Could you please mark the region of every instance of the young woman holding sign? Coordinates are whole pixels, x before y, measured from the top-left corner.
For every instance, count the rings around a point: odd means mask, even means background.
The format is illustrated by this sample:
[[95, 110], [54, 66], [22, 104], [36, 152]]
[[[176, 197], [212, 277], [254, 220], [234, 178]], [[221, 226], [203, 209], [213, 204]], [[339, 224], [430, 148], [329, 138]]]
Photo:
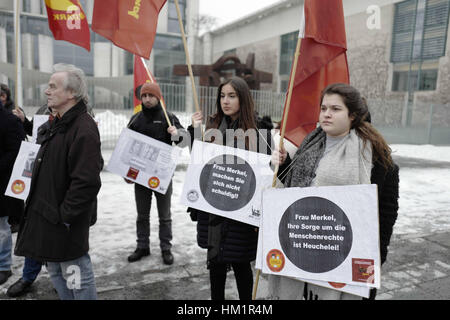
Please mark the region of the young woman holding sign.
[[[392, 233], [398, 210], [399, 174], [399, 167], [392, 161], [390, 148], [382, 136], [370, 123], [370, 116], [366, 102], [355, 88], [349, 85], [337, 83], [329, 86], [323, 91], [320, 106], [319, 127], [309, 134], [303, 141], [292, 160], [285, 150], [276, 150], [272, 156], [272, 164], [280, 164], [278, 176], [286, 187], [330, 186], [337, 185], [378, 184], [378, 189], [380, 239], [381, 263], [385, 262]], [[270, 291], [273, 298], [290, 299], [303, 298], [310, 299], [360, 299], [360, 297], [283, 277], [271, 277]], [[376, 291], [372, 288], [370, 297], [374, 299]]]
[[[250, 262], [256, 259], [256, 253], [258, 234], [257, 228], [251, 225], [195, 209], [189, 208], [192, 220], [197, 222], [197, 240], [200, 247], [208, 249], [207, 258], [207, 264], [210, 271], [211, 295], [212, 300], [225, 300], [225, 286], [227, 271], [233, 268], [236, 280], [240, 300], [251, 300], [253, 281], [253, 276]], [[217, 112], [209, 118], [206, 124], [205, 141], [221, 144], [236, 148], [243, 148], [247, 150], [270, 154], [271, 150], [268, 144], [272, 142], [270, 130], [258, 130], [257, 127], [253, 100], [247, 83], [242, 78], [234, 77], [219, 85], [216, 102]], [[203, 117], [201, 111], [192, 115], [192, 125], [187, 127], [193, 142], [194, 134], [198, 138]], [[234, 135], [232, 141], [227, 141], [227, 133], [232, 133], [240, 129], [247, 133], [254, 129], [254, 133], [242, 136]]]

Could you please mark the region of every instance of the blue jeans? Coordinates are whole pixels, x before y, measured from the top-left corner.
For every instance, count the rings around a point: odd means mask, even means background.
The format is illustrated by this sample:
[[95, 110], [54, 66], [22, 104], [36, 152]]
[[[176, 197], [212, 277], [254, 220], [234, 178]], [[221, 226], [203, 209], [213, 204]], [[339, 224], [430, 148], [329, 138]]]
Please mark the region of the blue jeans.
[[25, 257], [24, 268], [23, 266], [22, 277], [23, 279], [28, 282], [34, 282], [41, 270], [42, 266], [41, 262], [39, 262], [31, 258]]
[[58, 295], [61, 300], [97, 300], [97, 295], [94, 274], [89, 254], [86, 253], [84, 256], [74, 260], [62, 262], [47, 262], [47, 269], [54, 287], [57, 291]]
[[8, 222], [8, 216], [4, 217], [0, 217], [0, 271], [8, 271], [11, 269], [12, 259], [11, 253], [12, 249], [12, 238], [10, 226]]

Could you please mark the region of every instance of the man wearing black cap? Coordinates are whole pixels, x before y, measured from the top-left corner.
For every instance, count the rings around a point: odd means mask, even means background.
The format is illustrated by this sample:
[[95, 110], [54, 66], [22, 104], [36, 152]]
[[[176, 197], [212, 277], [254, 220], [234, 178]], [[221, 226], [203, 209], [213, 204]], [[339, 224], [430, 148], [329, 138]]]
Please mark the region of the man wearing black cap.
[[[174, 259], [171, 250], [172, 230], [171, 209], [172, 182], [170, 183], [166, 194], [162, 194], [135, 183], [135, 196], [137, 211], [137, 219], [136, 223], [137, 231], [137, 248], [128, 258], [128, 262], [134, 262], [139, 260], [144, 256], [150, 255], [150, 246], [149, 242], [150, 232], [150, 211], [152, 196], [153, 192], [156, 197], [159, 219], [159, 230], [160, 246], [162, 253], [162, 257], [165, 264], [171, 265]], [[170, 145], [174, 142], [180, 143], [179, 129], [184, 130], [177, 117], [171, 113], [167, 112], [168, 117], [172, 125], [168, 124], [160, 101], [162, 95], [159, 86], [155, 83], [148, 82], [142, 85], [140, 92], [140, 99], [142, 102], [142, 110], [134, 115], [129, 121], [128, 128], [135, 131]]]

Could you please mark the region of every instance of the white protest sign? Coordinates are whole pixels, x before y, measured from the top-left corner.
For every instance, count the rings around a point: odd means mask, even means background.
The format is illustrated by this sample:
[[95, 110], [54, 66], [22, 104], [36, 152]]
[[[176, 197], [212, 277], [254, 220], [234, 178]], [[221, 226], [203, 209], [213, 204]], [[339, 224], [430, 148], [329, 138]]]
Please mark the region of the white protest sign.
[[380, 288], [380, 263], [377, 185], [357, 185], [355, 186], [337, 186], [321, 187], [274, 189], [265, 190], [263, 196], [263, 219], [260, 229], [263, 233], [262, 242], [259, 247], [261, 251], [258, 257], [264, 273], [274, 274], [309, 280], [314, 280], [343, 283], [356, 286]]
[[111, 157], [108, 163], [107, 170], [162, 194], [166, 193], [177, 165], [181, 152], [181, 148], [172, 146], [129, 129], [125, 128], [122, 132]]
[[33, 120], [33, 124], [32, 137], [31, 141], [34, 143], [36, 143], [37, 135], [38, 130], [40, 126], [47, 122], [49, 119], [49, 115], [34, 115]]
[[181, 203], [193, 208], [208, 212], [253, 225], [259, 226], [261, 214], [261, 198], [262, 190], [271, 186], [273, 173], [269, 166], [270, 160], [270, 155], [263, 154], [216, 144], [202, 142], [195, 140], [191, 154], [191, 161], [186, 173], [185, 182], [181, 196]]
[[6, 190], [5, 195], [19, 199], [26, 200], [30, 191], [32, 172], [35, 160], [40, 147], [40, 145], [36, 144], [30, 142], [22, 141], [20, 149], [15, 161], [12, 173]]

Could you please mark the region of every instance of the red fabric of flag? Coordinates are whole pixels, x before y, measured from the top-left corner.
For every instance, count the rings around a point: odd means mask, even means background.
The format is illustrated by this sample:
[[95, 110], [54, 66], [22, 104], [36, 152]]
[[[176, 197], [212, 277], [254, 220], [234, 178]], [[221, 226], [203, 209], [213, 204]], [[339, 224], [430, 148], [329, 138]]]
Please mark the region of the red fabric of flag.
[[64, 40], [85, 48], [88, 51], [90, 51], [90, 31], [86, 16], [79, 1], [80, 0], [45, 0], [48, 17], [49, 27], [52, 32], [55, 39], [58, 40]]
[[92, 25], [92, 30], [113, 42], [117, 46], [142, 57], [149, 59], [156, 32], [159, 12], [167, 0], [95, 0], [94, 7]]
[[[156, 83], [155, 79], [144, 63], [143, 59], [141, 57], [134, 55], [134, 93], [133, 98], [134, 104], [134, 109], [133, 114], [134, 114], [142, 110], [141, 101], [139, 97], [140, 93], [140, 87], [146, 82]], [[163, 98], [161, 97], [161, 104], [165, 109], [165, 103]]]
[[289, 112], [286, 124], [285, 138], [299, 146], [306, 135], [315, 129], [319, 118], [320, 108], [320, 98], [322, 90], [330, 84], [338, 82], [349, 83], [349, 76], [346, 52], [347, 48], [342, 0], [305, 0], [304, 7], [305, 27], [294, 82]]

